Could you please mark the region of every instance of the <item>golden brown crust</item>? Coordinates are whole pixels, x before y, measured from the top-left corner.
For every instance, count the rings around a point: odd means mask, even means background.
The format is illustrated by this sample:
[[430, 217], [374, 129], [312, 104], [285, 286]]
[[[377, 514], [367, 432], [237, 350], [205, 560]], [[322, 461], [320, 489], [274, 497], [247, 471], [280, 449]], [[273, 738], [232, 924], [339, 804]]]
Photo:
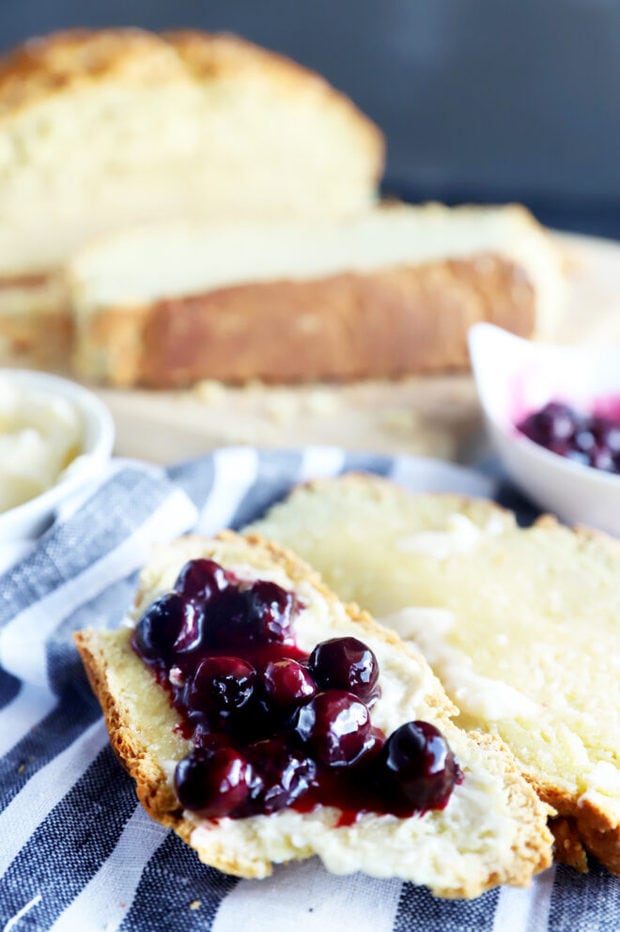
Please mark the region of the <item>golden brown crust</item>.
[[555, 855], [561, 863], [565, 863], [582, 872], [587, 871], [587, 861], [586, 852], [591, 852], [611, 873], [620, 874], [620, 826], [612, 821], [609, 812], [604, 811], [589, 799], [577, 796], [569, 791], [565, 787], [542, 780], [540, 775], [524, 770], [523, 775], [537, 793], [540, 799], [557, 812], [558, 818], [549, 824], [555, 839]]
[[107, 676], [107, 661], [101, 646], [93, 632], [87, 630], [74, 633], [74, 640], [85, 668], [91, 686], [101, 705], [112, 748], [119, 761], [135, 781], [138, 798], [146, 810], [156, 821], [174, 828], [182, 821], [182, 809], [167, 782], [163, 770], [156, 765], [138, 734], [127, 719], [127, 715], [110, 688]]
[[[56, 372], [67, 371], [73, 332], [73, 325], [70, 316], [62, 311], [52, 313], [33, 314], [26, 319], [25, 315], [3, 316], [0, 320], [0, 365], [48, 370]], [[41, 333], [45, 333], [45, 339], [41, 338]]]
[[[468, 733], [472, 741], [490, 755], [497, 754], [500, 748], [505, 756], [504, 776], [507, 789], [510, 808], [520, 819], [520, 832], [519, 837], [514, 846], [528, 851], [536, 873], [550, 865], [550, 854], [546, 847], [550, 835], [545, 833], [544, 838], [533, 836], [529, 828], [530, 812], [529, 800], [523, 793], [523, 779], [517, 763], [508, 747], [498, 736], [472, 731]], [[528, 881], [526, 874], [526, 868], [524, 864], [519, 880], [514, 882], [520, 885], [526, 885]], [[497, 875], [491, 879], [493, 884], [505, 882], [502, 878]]]
[[60, 276], [47, 274], [0, 278], [0, 365], [38, 368], [60, 372], [67, 370], [73, 341], [73, 320], [69, 308], [69, 301], [64, 282]]
[[587, 855], [574, 821], [570, 818], [558, 817], [550, 820], [549, 824], [554, 840], [554, 861], [571, 867], [581, 873], [587, 873], [588, 869]]
[[375, 171], [374, 180], [377, 185], [383, 172], [385, 152], [383, 135], [376, 125], [352, 103], [349, 98], [335, 90], [323, 77], [285, 56], [262, 48], [236, 36], [228, 34], [211, 34], [194, 30], [182, 30], [162, 33], [162, 38], [172, 46], [192, 73], [201, 80], [217, 77], [231, 76], [235, 77], [248, 73], [256, 78], [269, 76], [277, 84], [298, 92], [309, 93], [322, 98], [332, 106], [340, 107], [344, 117], [357, 126], [361, 145], [375, 154]]
[[[90, 683], [102, 706], [112, 746], [120, 761], [136, 782], [138, 798], [152, 817], [176, 832], [190, 845], [195, 824], [184, 817], [164, 772], [143, 741], [121, 698], [111, 685], [108, 661], [101, 636], [92, 630], [75, 633], [74, 639], [87, 672]], [[484, 883], [473, 888], [447, 888], [444, 895], [459, 897], [477, 895], [497, 883], [508, 882], [519, 885], [527, 885], [533, 872], [544, 869], [550, 861], [550, 838], [534, 803], [535, 798], [526, 788], [506, 747], [495, 737], [471, 733], [471, 740], [493, 759], [500, 760], [509, 806], [514, 818], [522, 820], [513, 847], [515, 861], [513, 873], [507, 878], [505, 870], [491, 873]], [[332, 592], [326, 588], [317, 574], [294, 554], [254, 534], [242, 537], [232, 532], [223, 532], [214, 539], [225, 546], [230, 545], [238, 559], [240, 553], [258, 552], [262, 561], [272, 561], [283, 569], [294, 583], [310, 582], [332, 607], [339, 602]], [[249, 850], [236, 857], [215, 837], [201, 843], [200, 858], [207, 863], [229, 873], [244, 877], [263, 877], [271, 872], [271, 864], [253, 856]], [[346, 606], [347, 616], [369, 633], [419, 659], [395, 634], [379, 625], [367, 614], [354, 605]], [[430, 705], [434, 707], [440, 722], [457, 712], [434, 677]], [[143, 676], [155, 689], [159, 690], [146, 669], [140, 665]], [[205, 538], [187, 537], [186, 541], [205, 545]], [[139, 592], [136, 599], [138, 605], [144, 593]]]
[[575, 806], [563, 807], [570, 810], [573, 815], [566, 815], [550, 821], [550, 828], [554, 838], [554, 859], [571, 867], [584, 874], [588, 871], [587, 851], [591, 852], [610, 872], [620, 876], [620, 826], [609, 827], [609, 819], [600, 810], [588, 811], [588, 805], [579, 807]]
[[34, 272], [32, 273], [26, 273], [11, 275], [3, 275], [0, 279], [0, 295], [7, 290], [19, 288], [29, 289], [42, 287], [48, 284], [53, 275], [48, 272]]
[[147, 306], [111, 307], [94, 314], [82, 323], [76, 365], [83, 375], [125, 386], [182, 387], [204, 378], [240, 383], [253, 379], [286, 383], [322, 380], [339, 381], [463, 370], [468, 367], [467, 331], [474, 322], [487, 320], [523, 336], [531, 336], [535, 325], [535, 295], [519, 267], [497, 256], [483, 255], [469, 259], [436, 261], [364, 274], [345, 273], [315, 280], [266, 282], [225, 287], [203, 294], [159, 301]]
[[578, 821], [578, 830], [587, 850], [591, 851], [595, 856], [610, 872], [620, 876], [620, 825], [610, 828], [606, 827], [601, 829], [596, 827], [596, 823], [601, 821], [602, 813], [598, 812], [593, 815], [589, 813]]
[[[365, 496], [380, 501], [387, 500], [396, 494], [408, 499], [417, 494], [420, 498], [427, 497], [429, 493], [414, 493], [390, 479], [370, 473], [350, 471], [337, 479], [329, 478], [310, 479], [292, 489], [290, 494], [294, 495], [298, 489], [305, 488], [317, 494], [321, 494], [321, 489], [334, 481], [358, 488]], [[498, 514], [507, 526], [517, 526], [514, 512], [490, 499], [480, 498], [453, 492], [432, 492], [432, 499], [449, 500], [451, 509], [468, 513], [473, 509], [477, 510], [482, 509], [489, 514]]]
[[155, 35], [139, 29], [116, 29], [98, 30], [74, 29], [32, 39], [10, 51], [0, 59], [0, 114], [5, 118], [40, 101], [87, 85], [118, 77], [128, 80], [161, 80], [183, 72], [174, 55], [169, 54], [165, 43]]
[[158, 35], [135, 27], [96, 30], [76, 29], [59, 32], [29, 41], [11, 51], [0, 59], [0, 120], [44, 99], [92, 84], [113, 80], [141, 84], [156, 84], [169, 81], [188, 80], [202, 81], [247, 74], [261, 80], [271, 80], [275, 85], [309, 91], [325, 99], [326, 104], [339, 107], [359, 132], [360, 144], [374, 154], [376, 182], [383, 171], [384, 145], [381, 131], [347, 99], [318, 75], [284, 56], [268, 51], [235, 36], [187, 30]]

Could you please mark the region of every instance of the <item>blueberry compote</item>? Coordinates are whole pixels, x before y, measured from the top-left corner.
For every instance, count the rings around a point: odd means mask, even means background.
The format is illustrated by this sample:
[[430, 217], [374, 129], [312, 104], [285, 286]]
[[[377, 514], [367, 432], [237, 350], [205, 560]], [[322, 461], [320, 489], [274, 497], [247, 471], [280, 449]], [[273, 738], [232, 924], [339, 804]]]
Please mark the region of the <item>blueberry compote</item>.
[[318, 644], [309, 656], [296, 646], [292, 620], [301, 607], [293, 595], [271, 581], [242, 581], [210, 559], [191, 560], [182, 570], [172, 591], [155, 600], [141, 617], [132, 636], [132, 646], [168, 693], [180, 717], [179, 730], [191, 743], [191, 751], [176, 767], [175, 788], [182, 806], [206, 818], [239, 817], [271, 813], [288, 806], [304, 813], [323, 803], [341, 810], [340, 824], [351, 824], [363, 812], [391, 813], [403, 817], [445, 807], [462, 773], [445, 739], [432, 724], [417, 721], [403, 725], [387, 738], [371, 721], [371, 709], [379, 694], [379, 667], [371, 648], [354, 637], [333, 638]]
[[620, 473], [620, 420], [601, 413], [581, 413], [564, 403], [552, 401], [540, 409], [530, 414], [517, 424], [517, 428], [531, 440], [552, 452], [578, 463], [609, 472]]

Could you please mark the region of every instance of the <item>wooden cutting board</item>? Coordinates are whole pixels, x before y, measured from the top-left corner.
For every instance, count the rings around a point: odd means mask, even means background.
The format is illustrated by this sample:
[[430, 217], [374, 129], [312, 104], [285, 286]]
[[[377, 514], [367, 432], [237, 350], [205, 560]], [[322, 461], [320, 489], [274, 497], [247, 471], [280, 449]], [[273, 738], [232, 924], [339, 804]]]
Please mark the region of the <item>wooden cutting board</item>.
[[[358, 450], [428, 455], [468, 462], [478, 453], [481, 436], [480, 414], [474, 384], [469, 376], [410, 378], [395, 382], [370, 382], [338, 387], [319, 385], [285, 388], [251, 385], [240, 389], [205, 381], [190, 391], [172, 392], [95, 389], [111, 410], [117, 425], [116, 454], [166, 464], [199, 455], [219, 446], [239, 443], [270, 447], [315, 444], [334, 444]], [[558, 342], [620, 342], [620, 243], [564, 234], [554, 234], [566, 259], [569, 293], [567, 304], [553, 336]]]

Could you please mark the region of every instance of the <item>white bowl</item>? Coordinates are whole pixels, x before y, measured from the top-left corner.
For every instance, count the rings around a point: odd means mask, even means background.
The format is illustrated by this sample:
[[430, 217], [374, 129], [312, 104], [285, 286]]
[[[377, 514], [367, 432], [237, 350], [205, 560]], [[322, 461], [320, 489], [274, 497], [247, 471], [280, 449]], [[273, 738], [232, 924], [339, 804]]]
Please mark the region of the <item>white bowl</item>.
[[31, 391], [66, 400], [77, 409], [82, 421], [83, 441], [81, 452], [61, 474], [55, 484], [42, 493], [20, 505], [0, 513], [0, 542], [12, 541], [37, 536], [51, 523], [55, 512], [60, 505], [99, 474], [109, 460], [113, 449], [115, 432], [113, 419], [107, 408], [93, 393], [71, 381], [52, 375], [27, 370], [11, 369], [0, 369], [0, 379], [4, 382], [10, 382], [23, 392]]
[[516, 429], [516, 423], [551, 400], [562, 401], [587, 412], [611, 399], [620, 400], [620, 347], [594, 346], [554, 346], [521, 339], [493, 325], [481, 323], [470, 328], [469, 345], [473, 370], [490, 438], [510, 478], [540, 508], [554, 513], [567, 524], [581, 524], [620, 535], [620, 476], [576, 463], [535, 444]]

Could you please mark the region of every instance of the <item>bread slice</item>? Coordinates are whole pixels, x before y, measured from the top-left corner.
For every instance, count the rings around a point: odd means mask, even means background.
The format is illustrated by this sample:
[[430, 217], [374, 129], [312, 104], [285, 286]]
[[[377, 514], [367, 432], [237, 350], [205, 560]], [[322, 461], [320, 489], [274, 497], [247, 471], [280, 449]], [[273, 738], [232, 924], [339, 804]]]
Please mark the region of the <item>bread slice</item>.
[[69, 263], [68, 276], [76, 322], [76, 366], [82, 376], [119, 385], [181, 386], [206, 378], [230, 381], [300, 382], [323, 379], [344, 380], [468, 369], [467, 330], [475, 321], [488, 320], [526, 337], [550, 330], [561, 305], [563, 290], [559, 256], [548, 235], [525, 209], [515, 205], [497, 208], [427, 206], [388, 205], [346, 221], [296, 224], [160, 225], [128, 231], [88, 246]]
[[422, 650], [460, 712], [458, 723], [504, 738], [533, 788], [571, 824], [562, 828], [562, 844], [575, 864], [581, 844], [613, 872], [620, 873], [620, 597], [620, 541], [583, 530], [572, 531], [547, 516], [528, 529], [518, 528], [513, 515], [490, 502], [437, 494], [413, 495], [383, 479], [352, 475], [338, 479], [318, 481], [295, 490], [287, 502], [276, 506], [254, 529], [297, 551], [324, 575], [326, 582], [345, 600], [355, 600]]
[[0, 366], [35, 368], [70, 374], [70, 364], [74, 330], [68, 290], [64, 276], [59, 273], [41, 274], [0, 278]]
[[527, 884], [532, 874], [550, 863], [550, 841], [544, 808], [515, 768], [510, 754], [496, 738], [465, 733], [450, 721], [455, 710], [422, 656], [354, 606], [344, 606], [323, 584], [315, 572], [294, 555], [257, 537], [224, 532], [214, 539], [187, 536], [162, 549], [144, 570], [132, 615], [135, 619], [157, 595], [171, 588], [181, 567], [190, 558], [210, 556], [245, 580], [271, 579], [298, 596], [301, 607], [294, 623], [299, 647], [310, 651], [317, 642], [333, 636], [359, 635], [376, 653], [380, 666], [382, 695], [373, 708], [373, 722], [389, 732], [404, 721], [419, 718], [435, 723], [447, 738], [464, 772], [464, 781], [454, 789], [446, 808], [410, 818], [365, 813], [351, 825], [337, 825], [338, 810], [321, 806], [305, 814], [290, 809], [243, 819], [204, 820], [181, 810], [170, 779], [176, 762], [187, 753], [188, 743], [174, 727], [177, 719], [165, 692], [129, 646], [130, 627], [114, 632], [82, 631], [75, 640], [105, 714], [113, 748], [135, 780], [140, 801], [155, 819], [173, 828], [206, 863], [242, 877], [265, 877], [276, 863], [319, 855], [328, 869], [342, 874], [361, 870], [380, 877], [401, 877], [427, 886], [440, 896], [473, 897], [497, 883]]
[[[28, 316], [31, 332], [13, 337], [12, 321], [0, 316], [0, 336], [17, 352], [24, 352], [24, 339], [34, 344], [33, 362], [38, 362], [36, 336], [56, 323], [34, 305], [40, 293], [27, 282], [35, 275], [54, 275], [72, 253], [91, 238], [139, 223], [170, 220], [277, 219], [300, 217], [341, 218], [367, 209], [374, 201], [383, 166], [383, 135], [349, 100], [314, 73], [285, 58], [234, 37], [187, 31], [158, 35], [137, 29], [70, 30], [31, 41], [0, 58], [0, 283], [20, 277], [21, 303], [36, 299]], [[67, 327], [67, 308], [57, 305], [66, 314], [58, 332]]]

